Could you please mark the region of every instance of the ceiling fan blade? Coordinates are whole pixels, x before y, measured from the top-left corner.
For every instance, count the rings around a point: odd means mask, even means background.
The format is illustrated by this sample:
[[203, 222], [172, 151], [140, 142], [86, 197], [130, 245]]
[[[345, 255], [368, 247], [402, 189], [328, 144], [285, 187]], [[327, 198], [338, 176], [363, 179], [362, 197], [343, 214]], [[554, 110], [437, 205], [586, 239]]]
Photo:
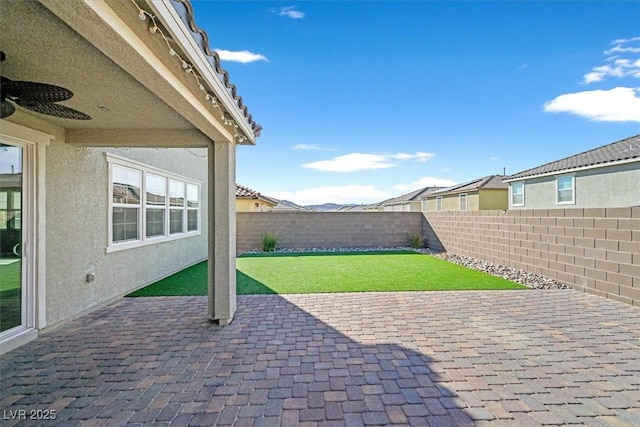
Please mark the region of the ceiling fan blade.
[[0, 118], [4, 118], [9, 116], [13, 114], [15, 111], [15, 106], [8, 101], [4, 100], [3, 99], [0, 103]]
[[62, 118], [78, 120], [91, 120], [90, 116], [81, 112], [68, 107], [52, 103], [38, 102], [23, 102], [16, 99], [16, 103], [20, 106], [39, 113]]
[[74, 93], [65, 88], [53, 85], [42, 83], [26, 81], [11, 81], [7, 79], [3, 79], [0, 89], [5, 97], [26, 102], [42, 102], [47, 103], [58, 102], [70, 99]]

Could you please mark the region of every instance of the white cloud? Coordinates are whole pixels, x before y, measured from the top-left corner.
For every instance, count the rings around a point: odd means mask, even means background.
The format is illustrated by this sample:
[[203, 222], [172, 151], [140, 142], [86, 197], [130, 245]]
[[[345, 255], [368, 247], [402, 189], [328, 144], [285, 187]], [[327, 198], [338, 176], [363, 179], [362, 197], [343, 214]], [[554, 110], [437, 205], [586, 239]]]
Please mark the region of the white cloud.
[[639, 91], [633, 88], [621, 87], [617, 87], [610, 90], [598, 90], [564, 94], [546, 103], [543, 109], [547, 112], [556, 113], [569, 113], [584, 117], [593, 121], [618, 122], [640, 122], [640, 102]]
[[287, 7], [281, 7], [279, 15], [281, 16], [285, 16], [294, 19], [300, 19], [304, 18], [305, 14], [304, 12], [297, 10], [296, 11], [296, 6], [289, 6]]
[[297, 144], [291, 147], [292, 150], [306, 150], [325, 151], [333, 151], [336, 149], [325, 147], [324, 147], [314, 144]]
[[258, 61], [264, 61], [268, 62], [268, 59], [264, 56], [260, 54], [256, 54], [246, 50], [238, 51], [232, 51], [220, 49], [215, 49], [221, 60], [234, 62], [247, 63]]
[[417, 152], [413, 154], [402, 153], [392, 154], [376, 154], [352, 153], [336, 157], [332, 159], [303, 164], [302, 167], [321, 171], [338, 172], [353, 172], [369, 170], [387, 169], [398, 165], [398, 162], [414, 161], [417, 162], [424, 162], [435, 156], [433, 153]]
[[500, 160], [502, 158], [498, 156], [491, 156], [490, 158], [489, 156], [489, 160], [494, 161]]
[[640, 54], [640, 36], [628, 39], [619, 39], [615, 40], [610, 44], [615, 46], [603, 53], [609, 57], [604, 60], [605, 64], [600, 66], [593, 67], [590, 71], [583, 76], [583, 83], [588, 84], [602, 81], [609, 77], [623, 78], [626, 77], [640, 78], [640, 58], [638, 54]]
[[374, 203], [391, 197], [390, 194], [378, 189], [372, 185], [347, 185], [343, 186], [324, 186], [294, 191], [269, 192], [269, 195], [282, 200], [288, 200], [301, 205], [319, 204], [328, 203], [349, 204]]
[[409, 184], [399, 184], [394, 186], [393, 188], [398, 191], [407, 192], [427, 187], [449, 187], [457, 184], [456, 182], [451, 180], [447, 179], [432, 177], [423, 177]]

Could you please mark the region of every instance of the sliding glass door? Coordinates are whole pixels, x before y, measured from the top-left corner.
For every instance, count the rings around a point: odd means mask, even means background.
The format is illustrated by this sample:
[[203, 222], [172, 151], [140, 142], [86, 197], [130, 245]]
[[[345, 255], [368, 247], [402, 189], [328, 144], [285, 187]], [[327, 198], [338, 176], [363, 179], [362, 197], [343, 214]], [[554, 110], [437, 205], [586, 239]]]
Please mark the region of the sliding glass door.
[[25, 261], [23, 257], [23, 246], [25, 239], [23, 220], [23, 163], [25, 148], [0, 142], [0, 336], [5, 335], [10, 330], [24, 325], [25, 321], [26, 286]]

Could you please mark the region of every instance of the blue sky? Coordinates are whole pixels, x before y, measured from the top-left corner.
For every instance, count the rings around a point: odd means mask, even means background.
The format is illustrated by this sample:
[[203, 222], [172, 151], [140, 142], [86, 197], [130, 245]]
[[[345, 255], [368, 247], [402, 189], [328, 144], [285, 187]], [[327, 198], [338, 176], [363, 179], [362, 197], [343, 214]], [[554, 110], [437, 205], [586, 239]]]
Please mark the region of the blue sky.
[[370, 203], [393, 197], [421, 187], [459, 183], [491, 174], [511, 174], [640, 133], [640, 1], [587, 1], [356, 1], [294, 2], [193, 1], [197, 24], [208, 32], [211, 47], [219, 52], [223, 65], [254, 118], [264, 128], [256, 145], [237, 147], [237, 182], [270, 196], [303, 204], [324, 203]]

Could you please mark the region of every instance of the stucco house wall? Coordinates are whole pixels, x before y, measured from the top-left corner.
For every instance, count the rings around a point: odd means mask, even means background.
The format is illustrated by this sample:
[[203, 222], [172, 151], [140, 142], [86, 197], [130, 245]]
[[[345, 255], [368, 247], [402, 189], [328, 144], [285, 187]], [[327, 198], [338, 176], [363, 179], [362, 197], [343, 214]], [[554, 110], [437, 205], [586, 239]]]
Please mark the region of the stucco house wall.
[[248, 199], [236, 198], [236, 212], [260, 212], [273, 211], [274, 205], [267, 204], [262, 201], [255, 199]]
[[[207, 258], [207, 174], [206, 149], [160, 149], [146, 148], [114, 149], [75, 147], [56, 139], [47, 149], [46, 198], [47, 208], [46, 212], [47, 232], [46, 280], [47, 286], [46, 312], [47, 324], [51, 325], [120, 296], [197, 262]], [[200, 233], [179, 239], [107, 253], [108, 240], [109, 194], [108, 164], [104, 153], [109, 153], [169, 172], [202, 182], [200, 201], [201, 212]], [[88, 283], [85, 279], [88, 272], [95, 273], [95, 280]]]
[[[442, 197], [442, 211], [460, 211], [460, 199], [459, 194], [447, 194], [440, 196], [435, 196], [427, 198], [427, 211], [437, 211], [437, 197]], [[474, 193], [467, 193], [467, 210], [479, 210], [480, 204], [478, 192]]]
[[408, 201], [402, 203], [385, 205], [383, 208], [384, 211], [389, 212], [421, 212], [421, 201]]
[[508, 208], [508, 193], [507, 189], [495, 190], [497, 189], [481, 189], [479, 192], [479, 210], [503, 210]]
[[556, 177], [569, 174], [548, 175], [510, 182], [510, 189], [514, 182], [524, 182], [524, 206], [514, 206], [510, 197], [509, 204], [509, 209], [543, 209], [566, 208], [608, 208], [640, 206], [640, 161], [617, 165], [577, 171], [572, 173], [575, 177], [575, 204], [557, 204], [556, 199]]

